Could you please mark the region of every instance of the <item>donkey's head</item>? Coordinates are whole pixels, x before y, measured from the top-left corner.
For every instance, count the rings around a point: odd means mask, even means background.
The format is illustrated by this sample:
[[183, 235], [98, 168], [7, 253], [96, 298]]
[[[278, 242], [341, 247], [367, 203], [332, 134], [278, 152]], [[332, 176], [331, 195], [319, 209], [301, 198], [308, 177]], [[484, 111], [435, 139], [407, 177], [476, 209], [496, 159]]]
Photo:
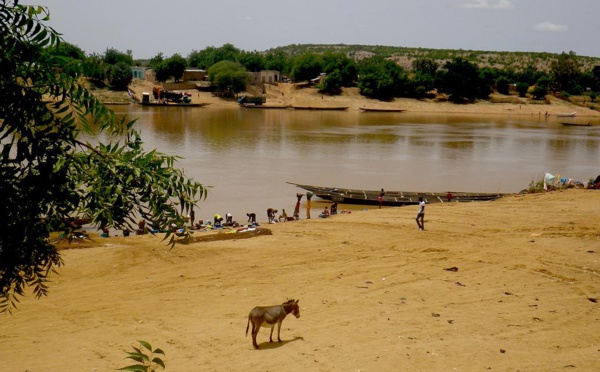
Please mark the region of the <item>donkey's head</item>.
[[291, 299], [282, 304], [287, 314], [291, 313], [297, 318], [301, 317], [300, 316], [300, 310], [298, 305], [299, 299], [297, 300]]

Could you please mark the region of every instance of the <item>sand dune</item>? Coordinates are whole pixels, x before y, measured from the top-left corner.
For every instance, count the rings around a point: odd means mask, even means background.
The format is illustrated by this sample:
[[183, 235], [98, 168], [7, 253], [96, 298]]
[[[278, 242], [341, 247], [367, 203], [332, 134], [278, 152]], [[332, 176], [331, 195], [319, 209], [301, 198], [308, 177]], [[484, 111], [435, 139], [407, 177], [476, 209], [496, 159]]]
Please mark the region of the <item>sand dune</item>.
[[[599, 357], [600, 297], [600, 229], [597, 222], [600, 192], [589, 190], [567, 190], [535, 195], [513, 196], [487, 203], [435, 204], [427, 206], [426, 231], [418, 231], [414, 219], [416, 207], [372, 209], [318, 219], [269, 225], [272, 235], [178, 245], [170, 251], [156, 236], [96, 238], [86, 245], [72, 245], [62, 253], [65, 264], [53, 278], [50, 297], [39, 300], [26, 296], [13, 316], [3, 316], [0, 325], [0, 369], [8, 371], [110, 371], [128, 364], [125, 353], [141, 339], [165, 350], [166, 371], [273, 371], [520, 370], [597, 370]], [[250, 337], [245, 337], [247, 314], [253, 306], [278, 304], [289, 298], [300, 298], [301, 318], [287, 317], [282, 326], [282, 343], [268, 344], [268, 329], [262, 329], [257, 340], [263, 350], [253, 350]]]

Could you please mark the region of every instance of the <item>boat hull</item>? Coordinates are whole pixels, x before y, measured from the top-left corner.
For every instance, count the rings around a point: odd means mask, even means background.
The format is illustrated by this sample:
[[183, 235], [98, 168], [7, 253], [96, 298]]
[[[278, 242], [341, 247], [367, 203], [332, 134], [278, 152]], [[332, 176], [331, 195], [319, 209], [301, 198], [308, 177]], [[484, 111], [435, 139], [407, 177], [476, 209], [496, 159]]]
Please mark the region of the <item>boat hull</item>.
[[383, 108], [372, 108], [360, 107], [359, 109], [364, 112], [386, 112], [391, 113], [395, 112], [396, 113], [408, 111], [405, 109], [395, 109], [387, 108], [389, 109]]
[[167, 103], [147, 102], [138, 102], [138, 104], [143, 106], [158, 107], [201, 107], [209, 105], [209, 103]]
[[[342, 204], [373, 205], [378, 205], [380, 191], [374, 190], [357, 190], [315, 186], [290, 183], [298, 187], [311, 192], [319, 198]], [[440, 193], [430, 192], [415, 192], [387, 191], [382, 199], [382, 206], [394, 206], [417, 205], [421, 197], [428, 203], [440, 203], [449, 202], [447, 198], [447, 192]], [[495, 200], [503, 196], [503, 194], [493, 193], [481, 193], [451, 192], [452, 196], [451, 202], [464, 202], [487, 201]]]

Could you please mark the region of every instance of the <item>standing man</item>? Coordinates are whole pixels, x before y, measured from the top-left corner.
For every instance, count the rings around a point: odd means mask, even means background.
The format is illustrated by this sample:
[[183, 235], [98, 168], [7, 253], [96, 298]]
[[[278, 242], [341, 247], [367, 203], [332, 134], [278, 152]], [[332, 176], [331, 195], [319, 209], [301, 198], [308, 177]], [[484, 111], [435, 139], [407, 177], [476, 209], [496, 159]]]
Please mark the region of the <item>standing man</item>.
[[424, 230], [424, 222], [425, 206], [425, 202], [422, 197], [419, 197], [419, 208], [417, 216], [416, 215], [416, 220], [419, 230]]
[[309, 219], [311, 218], [310, 214], [311, 204], [311, 199], [313, 195], [313, 193], [309, 191], [306, 194], [307, 199], [306, 208], [306, 215], [307, 219]]
[[386, 194], [383, 188], [382, 188], [378, 197], [378, 201], [379, 209], [381, 209], [383, 202], [383, 198], [385, 195]]

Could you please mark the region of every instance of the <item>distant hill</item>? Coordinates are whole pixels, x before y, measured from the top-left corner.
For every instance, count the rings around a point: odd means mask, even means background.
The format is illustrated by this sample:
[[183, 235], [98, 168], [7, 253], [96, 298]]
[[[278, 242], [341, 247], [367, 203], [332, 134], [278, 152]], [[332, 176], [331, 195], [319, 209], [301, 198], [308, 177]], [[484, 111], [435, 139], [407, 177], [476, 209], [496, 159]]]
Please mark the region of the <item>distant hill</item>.
[[[538, 70], [545, 71], [549, 70], [550, 62], [558, 57], [557, 53], [534, 52], [514, 52], [443, 49], [414, 48], [404, 47], [335, 44], [328, 45], [324, 44], [294, 44], [270, 49], [266, 52], [281, 51], [290, 57], [307, 52], [323, 53], [327, 51], [343, 52], [353, 59], [358, 60], [377, 55], [394, 60], [409, 71], [412, 67], [412, 61], [419, 58], [430, 58], [442, 63], [457, 57], [462, 57], [482, 67], [488, 66], [501, 69], [512, 68], [518, 70], [531, 66]], [[584, 72], [596, 66], [600, 65], [600, 58], [583, 56], [575, 56]]]

